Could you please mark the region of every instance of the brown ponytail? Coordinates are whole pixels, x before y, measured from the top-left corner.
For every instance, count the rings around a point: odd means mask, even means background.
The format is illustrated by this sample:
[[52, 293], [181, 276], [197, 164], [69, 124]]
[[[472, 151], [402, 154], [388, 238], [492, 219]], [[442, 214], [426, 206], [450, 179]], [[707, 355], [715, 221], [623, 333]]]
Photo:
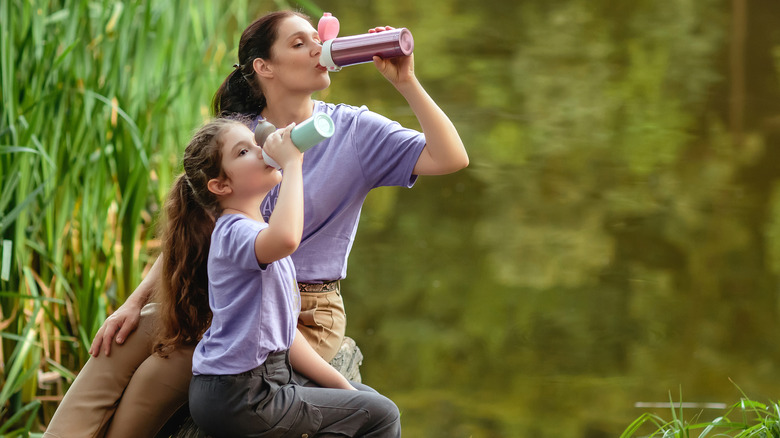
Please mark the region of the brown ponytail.
[[164, 209], [165, 217], [162, 235], [162, 256], [163, 260], [161, 286], [156, 292], [155, 301], [160, 303], [160, 325], [157, 330], [154, 352], [165, 356], [179, 345], [196, 344], [211, 323], [211, 313], [208, 302], [207, 262], [212, 232], [217, 218], [221, 212], [216, 196], [207, 189], [208, 181], [213, 178], [225, 177], [221, 164], [222, 135], [231, 127], [244, 125], [239, 121], [227, 119], [217, 119], [207, 124], [197, 132], [185, 151], [183, 161], [184, 173], [177, 178], [168, 196]]

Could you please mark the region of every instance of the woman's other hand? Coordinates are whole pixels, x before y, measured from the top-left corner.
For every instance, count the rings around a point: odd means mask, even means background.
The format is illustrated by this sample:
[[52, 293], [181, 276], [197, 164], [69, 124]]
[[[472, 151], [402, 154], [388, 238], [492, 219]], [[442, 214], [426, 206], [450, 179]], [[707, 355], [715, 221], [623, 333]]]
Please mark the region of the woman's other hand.
[[108, 357], [113, 340], [122, 345], [127, 338], [138, 326], [140, 318], [141, 307], [136, 305], [133, 301], [128, 300], [106, 319], [98, 331], [94, 338], [88, 353], [96, 358], [100, 353], [101, 348]]
[[[407, 83], [415, 82], [416, 78], [414, 74], [414, 61], [413, 54], [406, 56], [402, 56], [386, 59], [381, 58], [377, 56], [373, 57], [374, 64], [381, 74], [397, 88]], [[369, 30], [369, 33], [376, 33], [388, 30], [393, 30], [394, 28], [390, 26], [378, 27]]]

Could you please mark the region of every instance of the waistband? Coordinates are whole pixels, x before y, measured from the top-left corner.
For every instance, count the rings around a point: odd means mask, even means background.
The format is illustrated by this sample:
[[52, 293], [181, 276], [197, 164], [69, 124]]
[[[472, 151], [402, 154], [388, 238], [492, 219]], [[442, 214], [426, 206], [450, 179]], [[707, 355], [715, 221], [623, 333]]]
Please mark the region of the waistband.
[[234, 376], [246, 376], [269, 375], [273, 375], [276, 371], [283, 370], [289, 372], [290, 370], [289, 355], [289, 350], [278, 352], [270, 353], [267, 357], [264, 363], [253, 369], [242, 373], [237, 374]]
[[298, 283], [299, 291], [302, 292], [328, 292], [335, 291], [340, 289], [340, 280], [331, 281], [320, 283]]

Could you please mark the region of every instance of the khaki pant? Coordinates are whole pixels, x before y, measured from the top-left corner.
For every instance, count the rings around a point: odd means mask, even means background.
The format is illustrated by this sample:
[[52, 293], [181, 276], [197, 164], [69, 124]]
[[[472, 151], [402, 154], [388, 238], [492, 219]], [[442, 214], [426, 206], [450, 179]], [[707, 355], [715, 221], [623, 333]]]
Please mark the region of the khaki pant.
[[[139, 326], [122, 345], [112, 344], [110, 356], [100, 355], [89, 359], [69, 389], [51, 420], [43, 438], [153, 437], [176, 411], [187, 402], [191, 377], [193, 347], [180, 348], [165, 358], [152, 354], [154, 325], [158, 316], [156, 304], [149, 304], [142, 310]], [[320, 293], [302, 293], [302, 308], [299, 327], [304, 336], [321, 356], [329, 361], [334, 357], [344, 336], [346, 321], [340, 290]]]
[[298, 321], [298, 328], [313, 348], [324, 359], [329, 362], [334, 358], [342, 343], [345, 334], [346, 322], [345, 310], [339, 289], [328, 292], [301, 292], [301, 311]]

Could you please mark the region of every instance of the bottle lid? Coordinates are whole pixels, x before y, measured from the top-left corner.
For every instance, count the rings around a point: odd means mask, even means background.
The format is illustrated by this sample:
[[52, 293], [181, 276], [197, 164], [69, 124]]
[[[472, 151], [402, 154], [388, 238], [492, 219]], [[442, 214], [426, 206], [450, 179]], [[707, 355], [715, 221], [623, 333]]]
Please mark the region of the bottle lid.
[[[276, 127], [268, 121], [263, 120], [258, 123], [255, 129], [255, 141], [258, 146], [263, 147], [264, 143], [268, 136], [276, 130]], [[262, 153], [264, 162], [269, 165], [278, 169], [282, 167], [277, 163], [263, 150]]]
[[255, 141], [257, 145], [262, 147], [264, 143], [268, 136], [276, 130], [276, 127], [267, 121], [263, 120], [258, 123], [255, 129]]
[[338, 34], [340, 25], [338, 19], [329, 12], [324, 12], [318, 23], [318, 27], [317, 28], [321, 43], [322, 42], [336, 38]]

